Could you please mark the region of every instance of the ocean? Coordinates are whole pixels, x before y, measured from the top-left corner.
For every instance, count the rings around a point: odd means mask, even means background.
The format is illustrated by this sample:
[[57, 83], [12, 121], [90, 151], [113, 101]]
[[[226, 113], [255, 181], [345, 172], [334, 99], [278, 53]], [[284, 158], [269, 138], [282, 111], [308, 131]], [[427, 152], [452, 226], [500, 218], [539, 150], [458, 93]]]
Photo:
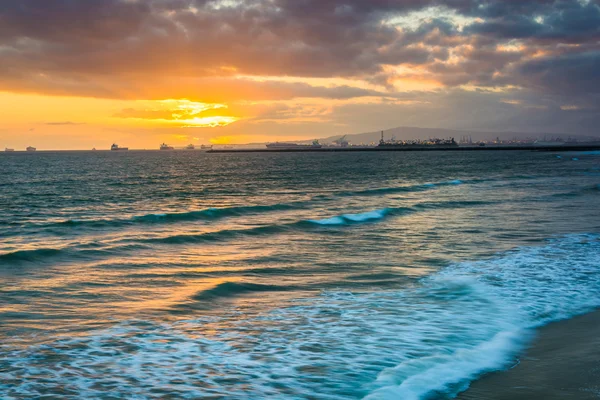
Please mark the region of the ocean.
[[600, 152], [559, 153], [519, 151], [511, 152], [269, 153], [131, 152], [45, 152], [0, 154], [0, 398], [5, 399], [342, 399], [450, 399], [486, 372], [512, 367], [539, 327], [594, 310], [600, 305]]

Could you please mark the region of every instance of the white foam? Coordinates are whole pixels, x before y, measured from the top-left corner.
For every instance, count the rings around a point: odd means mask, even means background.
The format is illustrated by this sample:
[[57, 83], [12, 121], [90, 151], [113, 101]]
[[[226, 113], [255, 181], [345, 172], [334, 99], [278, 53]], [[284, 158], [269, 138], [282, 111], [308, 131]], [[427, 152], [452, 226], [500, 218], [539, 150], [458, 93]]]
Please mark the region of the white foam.
[[333, 217], [319, 220], [310, 220], [310, 222], [322, 225], [342, 225], [346, 223], [346, 222], [343, 217], [339, 216], [335, 216], [337, 217]]
[[329, 218], [317, 220], [310, 220], [310, 222], [315, 223], [321, 225], [343, 225], [354, 222], [363, 222], [377, 220], [384, 218], [389, 211], [388, 209], [381, 209], [367, 212], [352, 214], [346, 214]]
[[419, 400], [429, 393], [436, 392], [447, 393], [452, 384], [477, 377], [482, 371], [489, 371], [502, 368], [511, 362], [511, 355], [521, 348], [527, 336], [515, 327], [514, 331], [504, 331], [497, 334], [490, 340], [477, 345], [471, 348], [460, 349], [450, 355], [442, 354], [422, 358], [405, 362], [392, 369], [386, 370], [378, 377], [378, 383], [385, 384], [364, 398], [370, 400], [386, 400], [390, 399]]
[[205, 318], [172, 323], [130, 322], [84, 337], [61, 339], [25, 349], [2, 347], [0, 353], [2, 372], [0, 391], [7, 398], [34, 398], [62, 386], [84, 398], [100, 398], [108, 389], [124, 398], [149, 398], [169, 389], [171, 397], [198, 397], [208, 396], [238, 398], [304, 398], [311, 396], [326, 399], [420, 399], [450, 397], [483, 372], [510, 366], [533, 328], [551, 321], [576, 315], [600, 306], [600, 240], [598, 235], [574, 235], [550, 241], [543, 246], [519, 248], [484, 261], [459, 263], [425, 279], [417, 285], [398, 290], [369, 293], [328, 292], [314, 298], [299, 300], [291, 306], [256, 315], [246, 315], [235, 312], [216, 318]]
[[[366, 399], [421, 399], [432, 393], [439, 392], [452, 393], [452, 385], [471, 380], [486, 371], [498, 369], [511, 363], [511, 358], [527, 340], [529, 330], [546, 323], [584, 313], [600, 306], [600, 300], [597, 295], [600, 285], [600, 240], [597, 235], [574, 235], [557, 240], [551, 240], [547, 246], [519, 249], [492, 260], [459, 264], [447, 269], [432, 279], [437, 280], [443, 277], [453, 279], [476, 277], [481, 289], [485, 290], [495, 310], [489, 316], [490, 320], [468, 325], [470, 329], [480, 329], [485, 326], [497, 328], [498, 332], [493, 338], [473, 346], [401, 363], [393, 368], [382, 371], [377, 380], [378, 386]], [[473, 316], [487, 314], [482, 309]]]
[[377, 210], [368, 212], [353, 214], [344, 214], [342, 218], [355, 222], [360, 222], [379, 219], [384, 218], [387, 213], [388, 209], [381, 209]]

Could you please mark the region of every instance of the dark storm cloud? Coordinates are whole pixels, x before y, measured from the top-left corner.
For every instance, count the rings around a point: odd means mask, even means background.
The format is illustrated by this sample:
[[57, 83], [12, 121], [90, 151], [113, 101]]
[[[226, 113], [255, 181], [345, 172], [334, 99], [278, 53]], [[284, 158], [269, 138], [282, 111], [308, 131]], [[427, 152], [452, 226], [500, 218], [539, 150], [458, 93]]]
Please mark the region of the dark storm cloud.
[[151, 11], [147, 3], [141, 2], [126, 2], [118, 0], [87, 0], [83, 1], [65, 0], [22, 0], [18, 1], [6, 1], [0, 2], [0, 42], [9, 43], [14, 39], [26, 38], [45, 41], [50, 43], [81, 44], [86, 42], [90, 44], [115, 41], [134, 34]]
[[[408, 66], [433, 79], [449, 87], [467, 84], [492, 87], [518, 86], [568, 96], [598, 92], [597, 76], [600, 29], [600, 8], [597, 1], [555, 0], [513, 1], [487, 0], [254, 0], [240, 1], [202, 0], [22, 0], [0, 2], [0, 89], [105, 97], [137, 98], [188, 97], [205, 89], [188, 84], [195, 79], [215, 77], [219, 79], [237, 74], [254, 75], [320, 77], [342, 77], [388, 84], [397, 74], [385, 66]], [[364, 90], [347, 87], [321, 88], [304, 85], [288, 86], [276, 90], [282, 98], [305, 97], [346, 98], [369, 95]], [[416, 22], [417, 26], [393, 26], [393, 19], [428, 9], [433, 10], [428, 18]], [[472, 18], [460, 29], [453, 16]], [[500, 51], [499, 47], [514, 44], [518, 50]], [[148, 87], [155, 81], [161, 90]]]
[[467, 33], [488, 35], [500, 39], [533, 39], [574, 43], [593, 41], [600, 39], [600, 8], [597, 1], [583, 2], [572, 0], [570, 1], [551, 1], [497, 2], [492, 6], [485, 7], [478, 13], [473, 14], [484, 18], [483, 22], [474, 24], [467, 29]]
[[577, 95], [581, 93], [596, 94], [600, 94], [600, 50], [591, 52], [563, 55], [558, 58], [549, 58], [539, 59], [527, 62], [520, 65], [515, 72], [516, 78], [528, 81], [529, 85], [544, 91], [553, 93]]

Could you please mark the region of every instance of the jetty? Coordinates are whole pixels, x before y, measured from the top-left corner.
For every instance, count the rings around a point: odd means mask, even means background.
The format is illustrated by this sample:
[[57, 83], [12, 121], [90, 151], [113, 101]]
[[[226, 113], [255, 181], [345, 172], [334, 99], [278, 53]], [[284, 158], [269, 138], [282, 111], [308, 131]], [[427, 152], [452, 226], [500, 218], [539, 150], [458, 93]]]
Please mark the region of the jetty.
[[567, 145], [509, 145], [465, 146], [446, 147], [442, 146], [356, 146], [340, 147], [329, 147], [325, 146], [318, 148], [308, 146], [295, 148], [263, 148], [241, 149], [213, 149], [208, 151], [208, 153], [269, 153], [292, 152], [366, 152], [413, 151], [513, 151], [529, 151], [552, 152], [577, 151], [593, 151], [600, 150], [600, 143], [592, 143], [588, 144], [580, 143], [579, 144]]

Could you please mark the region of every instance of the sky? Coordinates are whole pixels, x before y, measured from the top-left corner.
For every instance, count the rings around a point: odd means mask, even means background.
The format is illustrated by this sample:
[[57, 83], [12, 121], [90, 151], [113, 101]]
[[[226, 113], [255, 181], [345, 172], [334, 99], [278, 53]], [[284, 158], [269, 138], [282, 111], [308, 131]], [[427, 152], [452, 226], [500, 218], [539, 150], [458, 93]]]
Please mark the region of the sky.
[[600, 0], [212, 0], [15, 0], [0, 2], [0, 146], [20, 148], [30, 145], [43, 149], [67, 149], [108, 148], [113, 142], [134, 148], [157, 148], [162, 141], [172, 145], [243, 143], [307, 139], [405, 126], [493, 131], [511, 131], [600, 135]]

